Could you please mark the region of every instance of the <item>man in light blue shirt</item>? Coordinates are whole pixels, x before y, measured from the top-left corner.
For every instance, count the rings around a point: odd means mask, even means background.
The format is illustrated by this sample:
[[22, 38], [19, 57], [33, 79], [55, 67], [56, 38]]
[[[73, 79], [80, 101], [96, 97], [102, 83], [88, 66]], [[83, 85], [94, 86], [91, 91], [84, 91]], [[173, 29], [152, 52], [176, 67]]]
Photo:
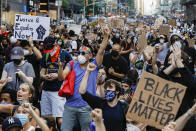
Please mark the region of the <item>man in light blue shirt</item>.
[[[79, 48], [80, 53], [78, 57], [78, 61], [74, 61], [73, 67], [73, 71], [76, 71], [75, 82], [74, 91], [73, 95], [67, 98], [67, 102], [65, 104], [63, 118], [63, 120], [61, 128], [62, 131], [72, 131], [74, 125], [76, 120], [80, 120], [79, 121], [81, 127], [81, 131], [90, 131], [90, 124], [91, 120], [90, 113], [91, 109], [89, 105], [84, 101], [79, 93], [79, 90], [80, 84], [86, 71], [87, 66], [89, 63], [89, 61], [92, 56], [91, 52], [89, 48], [85, 46], [83, 46]], [[105, 29], [104, 32], [104, 37], [102, 43], [96, 56], [96, 58], [92, 63], [96, 65], [98, 67], [93, 72], [92, 71], [88, 80], [87, 90], [91, 93], [95, 95], [96, 95], [96, 82], [98, 73], [98, 69], [101, 65], [103, 60], [104, 51], [108, 43], [109, 29]], [[58, 73], [58, 79], [60, 80], [64, 80], [69, 73], [71, 68], [69, 62], [67, 65], [64, 70], [63, 67], [63, 63], [59, 62], [60, 67]]]

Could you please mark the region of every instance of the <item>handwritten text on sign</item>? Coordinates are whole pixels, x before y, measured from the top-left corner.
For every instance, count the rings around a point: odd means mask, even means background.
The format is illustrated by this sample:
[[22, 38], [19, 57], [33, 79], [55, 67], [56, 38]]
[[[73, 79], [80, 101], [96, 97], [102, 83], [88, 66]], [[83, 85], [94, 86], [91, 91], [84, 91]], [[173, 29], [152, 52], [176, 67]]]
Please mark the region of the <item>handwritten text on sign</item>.
[[155, 127], [159, 129], [162, 129], [169, 121], [174, 120], [180, 106], [186, 90], [186, 87], [183, 86], [179, 84], [165, 80], [159, 77], [149, 73], [145, 72], [144, 72], [140, 80], [135, 93], [132, 101], [129, 107], [128, 113], [127, 114], [127, 118], [140, 122], [146, 123], [151, 126]]
[[36, 40], [43, 41], [45, 37], [47, 37], [49, 35], [50, 23], [50, 18], [47, 17], [33, 16], [18, 14], [16, 14], [15, 17], [14, 34], [15, 38], [25, 40], [28, 38], [26, 37], [30, 37], [34, 40]]

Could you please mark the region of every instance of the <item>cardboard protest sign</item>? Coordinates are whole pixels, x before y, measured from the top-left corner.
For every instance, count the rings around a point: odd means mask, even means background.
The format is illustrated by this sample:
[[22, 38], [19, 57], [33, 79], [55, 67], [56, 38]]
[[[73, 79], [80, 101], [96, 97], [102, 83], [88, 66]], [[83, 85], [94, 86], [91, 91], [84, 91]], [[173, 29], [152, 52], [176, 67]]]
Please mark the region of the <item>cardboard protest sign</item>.
[[169, 39], [170, 33], [170, 27], [168, 26], [160, 26], [159, 30], [159, 34], [162, 35], [167, 35]]
[[89, 33], [84, 36], [89, 40], [95, 40], [97, 36], [98, 35], [91, 33]]
[[175, 19], [171, 19], [168, 21], [168, 25], [175, 26], [176, 26], [176, 20]]
[[163, 24], [163, 18], [157, 18], [154, 25], [154, 28], [157, 29]]
[[29, 37], [30, 37], [34, 40], [37, 40], [42, 41], [49, 35], [50, 23], [50, 18], [48, 17], [33, 16], [18, 14], [15, 15], [14, 33], [15, 38], [18, 39], [25, 40]]
[[194, 39], [187, 39], [189, 46], [189, 47], [193, 47], [194, 49], [195, 41]]
[[111, 22], [111, 27], [118, 28], [124, 28], [125, 24], [123, 19], [112, 19]]
[[146, 33], [144, 31], [139, 38], [138, 41], [138, 46], [141, 50], [142, 52], [144, 50], [147, 45]]
[[181, 85], [180, 84], [165, 80], [159, 77], [149, 73], [145, 72], [144, 71], [140, 80], [135, 93], [129, 107], [127, 114], [127, 119], [131, 119], [137, 121], [137, 122], [141, 122], [159, 129], [161, 129], [170, 121], [174, 120], [182, 101], [186, 90], [186, 87]]

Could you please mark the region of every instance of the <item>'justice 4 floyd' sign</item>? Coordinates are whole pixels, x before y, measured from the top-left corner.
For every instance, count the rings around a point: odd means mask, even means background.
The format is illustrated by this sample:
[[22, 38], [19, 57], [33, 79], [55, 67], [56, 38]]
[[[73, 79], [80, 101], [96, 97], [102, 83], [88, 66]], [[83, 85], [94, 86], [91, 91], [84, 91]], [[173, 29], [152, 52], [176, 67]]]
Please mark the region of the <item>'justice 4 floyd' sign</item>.
[[47, 37], [49, 35], [50, 23], [50, 18], [48, 17], [33, 16], [18, 14], [16, 14], [15, 17], [14, 34], [15, 38], [25, 40], [29, 37], [30, 37], [34, 40], [36, 40], [43, 41], [45, 37]]
[[161, 129], [170, 121], [174, 120], [180, 106], [186, 90], [186, 87], [181, 85], [180, 84], [165, 80], [159, 77], [149, 73], [145, 72], [144, 72], [140, 80], [133, 98], [129, 107], [129, 109], [127, 113], [127, 118], [130, 119], [147, 124], [156, 128]]

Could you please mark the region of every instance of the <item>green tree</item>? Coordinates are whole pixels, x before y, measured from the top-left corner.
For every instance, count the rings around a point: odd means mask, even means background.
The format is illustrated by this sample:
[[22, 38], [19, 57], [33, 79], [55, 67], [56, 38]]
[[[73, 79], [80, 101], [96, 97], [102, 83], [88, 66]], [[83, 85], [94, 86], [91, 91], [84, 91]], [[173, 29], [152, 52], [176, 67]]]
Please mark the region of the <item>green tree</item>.
[[132, 11], [134, 8], [134, 0], [127, 0], [128, 5]]
[[68, 0], [63, 0], [62, 2], [62, 6], [68, 9], [69, 7], [70, 9], [70, 4]]

